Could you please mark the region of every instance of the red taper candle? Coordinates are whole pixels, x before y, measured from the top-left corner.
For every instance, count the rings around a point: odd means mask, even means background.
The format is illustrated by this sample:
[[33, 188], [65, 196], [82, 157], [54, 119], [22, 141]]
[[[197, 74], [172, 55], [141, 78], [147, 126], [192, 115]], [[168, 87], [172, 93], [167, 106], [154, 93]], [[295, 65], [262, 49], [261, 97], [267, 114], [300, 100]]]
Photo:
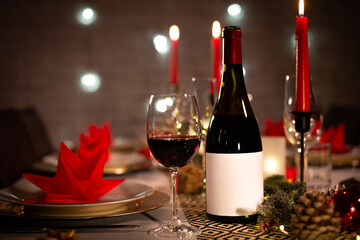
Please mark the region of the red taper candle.
[[178, 26], [174, 25], [173, 25], [170, 27], [169, 34], [171, 41], [171, 47], [170, 66], [170, 84], [175, 88], [177, 87], [178, 81], [178, 42], [180, 34], [180, 32]]
[[[213, 59], [212, 57], [213, 71], [213, 76], [216, 80], [217, 87], [217, 91], [219, 91], [221, 82], [221, 41], [220, 37], [221, 31], [221, 27], [219, 21], [214, 21], [212, 27], [212, 51]], [[211, 92], [214, 93], [213, 85], [211, 85]]]
[[310, 98], [309, 75], [308, 49], [307, 24], [307, 17], [304, 16], [304, 4], [303, 0], [300, 0], [299, 5], [299, 15], [296, 19], [296, 78], [295, 107], [295, 111], [302, 112], [310, 112]]

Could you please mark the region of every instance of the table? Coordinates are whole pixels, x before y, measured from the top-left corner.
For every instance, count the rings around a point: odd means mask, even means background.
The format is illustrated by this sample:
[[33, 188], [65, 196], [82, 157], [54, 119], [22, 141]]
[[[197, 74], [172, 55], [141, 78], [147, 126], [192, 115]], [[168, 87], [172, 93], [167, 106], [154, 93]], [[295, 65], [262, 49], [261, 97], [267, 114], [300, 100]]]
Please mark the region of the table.
[[[81, 239], [88, 239], [90, 240], [97, 239], [155, 239], [146, 233], [151, 228], [156, 227], [160, 222], [167, 221], [171, 216], [171, 205], [168, 204], [160, 208], [146, 212], [124, 216], [83, 220], [78, 220], [82, 224], [86, 223], [90, 228], [76, 230], [76, 235]], [[273, 231], [269, 233], [263, 233], [254, 225], [230, 224], [225, 224], [212, 221], [206, 218], [205, 200], [196, 195], [190, 195], [180, 194], [181, 207], [179, 210], [179, 216], [182, 221], [187, 222], [202, 229], [202, 234], [197, 237], [197, 239], [227, 239], [231, 238], [238, 239], [293, 239], [293, 238], [279, 231]], [[154, 189], [164, 191], [170, 194], [170, 185], [168, 172], [163, 170], [152, 170], [150, 171], [140, 172], [124, 175], [127, 179], [141, 183], [145, 183], [153, 187]], [[26, 226], [43, 226], [50, 223], [41, 219], [34, 220], [28, 219], [11, 218], [4, 216], [0, 216], [0, 226], [19, 226], [19, 230]], [[46, 233], [34, 233], [30, 232], [16, 233], [7, 233], [0, 230], [0, 239], [9, 240], [32, 240], [46, 236]], [[333, 177], [339, 181], [351, 177], [354, 172], [350, 169], [340, 169], [338, 170], [333, 170]], [[111, 228], [107, 225], [117, 226], [126, 225], [132, 225], [129, 227]], [[346, 235], [340, 235], [337, 240], [345, 239]], [[67, 221], [69, 228], [72, 222], [75, 226], [77, 221], [71, 222]], [[103, 228], [98, 228], [99, 225], [103, 225]]]
[[[155, 239], [148, 235], [147, 231], [152, 228], [157, 227], [160, 223], [165, 222], [171, 218], [171, 203], [157, 209], [141, 213], [124, 216], [105, 218], [100, 218], [80, 220], [54, 220], [32, 219], [26, 219], [14, 217], [0, 216], [0, 239], [5, 240], [28, 240], [32, 239], [32, 240], [46, 236], [46, 233], [37, 231], [38, 232], [27, 231], [10, 233], [5, 231], [6, 228], [18, 226], [18, 230], [24, 229], [30, 227], [34, 227], [39, 230], [42, 226], [60, 225], [70, 229], [75, 229], [76, 235], [81, 239], [95, 240], [102, 239]], [[170, 184], [168, 171], [155, 169], [147, 171], [131, 173], [120, 176], [130, 181], [149, 185], [156, 190], [165, 192], [170, 195]], [[187, 221], [183, 212], [180, 207], [179, 218], [186, 223]], [[88, 228], [80, 229], [76, 229], [76, 227], [84, 225], [90, 226]], [[119, 228], [109, 227], [109, 225], [115, 226], [119, 226]], [[105, 226], [101, 228], [98, 228], [99, 225]], [[129, 227], [122, 227], [125, 225], [129, 225]]]
[[[190, 224], [201, 228], [203, 233], [196, 238], [201, 239], [270, 239], [295, 239], [292, 237], [285, 234], [279, 230], [274, 230], [269, 233], [262, 233], [256, 225], [230, 224], [220, 223], [209, 220], [206, 216], [206, 205], [205, 200], [198, 197], [199, 196], [184, 195], [180, 195], [183, 210]], [[343, 168], [345, 169], [332, 169], [332, 186], [346, 179], [353, 177], [360, 177], [360, 169]], [[336, 240], [346, 239], [348, 233], [342, 233]]]

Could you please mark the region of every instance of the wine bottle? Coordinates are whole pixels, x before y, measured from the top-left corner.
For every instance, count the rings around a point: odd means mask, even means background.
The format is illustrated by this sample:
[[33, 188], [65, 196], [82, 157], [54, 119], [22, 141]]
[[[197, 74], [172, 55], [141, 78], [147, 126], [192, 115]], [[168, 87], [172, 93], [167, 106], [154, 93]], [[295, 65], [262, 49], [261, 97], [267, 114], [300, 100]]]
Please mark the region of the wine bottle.
[[210, 219], [222, 222], [244, 222], [242, 223], [257, 221], [256, 208], [263, 200], [263, 180], [262, 147], [261, 139], [257, 122], [249, 102], [244, 80], [242, 63], [241, 40], [242, 31], [240, 27], [232, 26], [223, 28], [224, 66], [222, 82], [219, 94], [219, 99], [215, 106], [210, 122], [206, 142], [206, 193], [207, 213]]

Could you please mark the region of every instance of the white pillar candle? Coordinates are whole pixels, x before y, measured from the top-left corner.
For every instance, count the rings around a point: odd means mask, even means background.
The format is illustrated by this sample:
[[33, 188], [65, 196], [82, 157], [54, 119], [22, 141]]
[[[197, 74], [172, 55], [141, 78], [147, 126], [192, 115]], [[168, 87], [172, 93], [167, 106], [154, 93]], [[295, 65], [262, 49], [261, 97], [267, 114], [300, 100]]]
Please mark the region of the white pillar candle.
[[285, 137], [279, 136], [262, 136], [263, 156], [263, 173], [264, 179], [272, 175], [281, 175], [285, 176], [286, 158], [286, 141]]

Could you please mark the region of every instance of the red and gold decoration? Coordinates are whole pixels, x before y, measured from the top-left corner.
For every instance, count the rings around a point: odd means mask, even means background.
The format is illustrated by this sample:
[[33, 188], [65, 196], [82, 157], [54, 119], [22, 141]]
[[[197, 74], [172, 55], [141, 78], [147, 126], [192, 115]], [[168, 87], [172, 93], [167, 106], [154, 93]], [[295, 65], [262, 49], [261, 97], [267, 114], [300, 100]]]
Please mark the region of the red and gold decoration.
[[[259, 216], [258, 222], [260, 230], [264, 232], [268, 232], [274, 229], [278, 229], [287, 234], [298, 239], [334, 239], [341, 235], [356, 235], [360, 229], [360, 194], [358, 181], [354, 186], [347, 182], [341, 186], [337, 185], [327, 193], [318, 191], [306, 192], [306, 184], [301, 182], [286, 182], [284, 176], [278, 175], [274, 175], [264, 180], [264, 185], [265, 197], [263, 202], [257, 209]], [[286, 225], [288, 231], [284, 230]]]
[[336, 212], [339, 212], [341, 219], [341, 223], [343, 230], [353, 231], [359, 229], [360, 229], [360, 192], [356, 190], [352, 189], [344, 189], [336, 192], [331, 196], [330, 203], [334, 204]]

